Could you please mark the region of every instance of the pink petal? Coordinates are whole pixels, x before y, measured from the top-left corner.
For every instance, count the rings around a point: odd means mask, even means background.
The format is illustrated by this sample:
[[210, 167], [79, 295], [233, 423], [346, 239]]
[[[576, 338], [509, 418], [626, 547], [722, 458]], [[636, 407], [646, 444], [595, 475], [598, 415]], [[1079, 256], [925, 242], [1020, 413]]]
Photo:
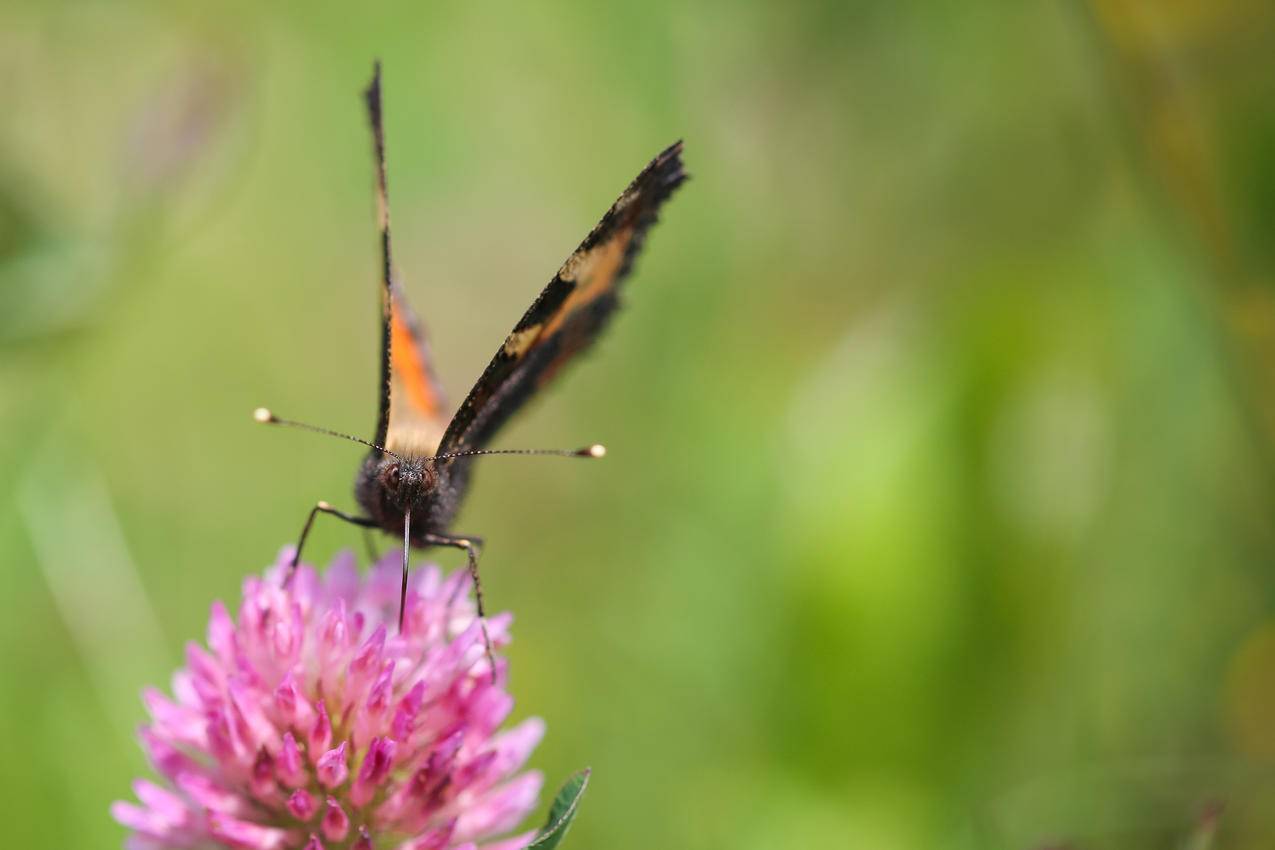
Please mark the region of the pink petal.
[[238, 817], [248, 816], [252, 812], [252, 807], [242, 794], [225, 787], [209, 776], [193, 772], [187, 772], [177, 777], [175, 785], [197, 804], [205, 809]]
[[211, 607], [207, 638], [207, 643], [223, 665], [230, 665], [238, 652], [236, 644], [234, 623], [229, 616], [223, 603], [216, 601]]
[[[426, 600], [436, 597], [442, 580], [442, 572], [438, 566], [434, 564], [423, 566], [418, 566], [409, 573], [409, 592], [417, 595]], [[388, 556], [397, 560], [397, 553], [392, 553]]]
[[248, 759], [246, 750], [235, 733], [225, 712], [220, 710], [209, 711], [205, 721], [205, 734], [208, 743], [206, 749], [237, 777], [247, 775]]
[[278, 731], [263, 710], [263, 696], [237, 677], [229, 681], [228, 687], [234, 711], [231, 715], [235, 722], [236, 731], [248, 747], [255, 751], [267, 743], [278, 740]]
[[191, 672], [185, 668], [179, 668], [171, 678], [171, 689], [177, 704], [197, 710], [206, 706], [219, 704], [222, 700], [218, 691], [214, 690], [207, 691], [207, 698], [195, 685]]
[[484, 785], [480, 784], [475, 790], [470, 787], [475, 784], [475, 780], [488, 774], [491, 766], [497, 759], [497, 752], [489, 750], [478, 754], [457, 769], [453, 775], [452, 785], [457, 791], [464, 790], [472, 790], [479, 794], [491, 784]]
[[192, 759], [149, 727], [140, 727], [138, 734], [143, 748], [155, 769], [163, 775], [171, 779], [183, 772], [196, 769], [196, 764]]
[[316, 774], [321, 785], [326, 788], [333, 789], [343, 784], [348, 776], [348, 767], [346, 757], [347, 742], [342, 742], [339, 747], [328, 751], [321, 756], [316, 765]]
[[372, 741], [357, 778], [351, 790], [350, 796], [353, 803], [360, 807], [366, 805], [374, 796], [379, 785], [383, 783], [390, 771], [397, 746], [393, 740], [376, 738]]
[[182, 821], [190, 813], [183, 799], [173, 792], [145, 780], [139, 780], [134, 783], [133, 788], [139, 799], [145, 805], [153, 812], [168, 820], [175, 821]]
[[132, 830], [159, 838], [164, 838], [169, 836], [179, 824], [172, 823], [162, 816], [147, 809], [128, 802], [116, 801], [111, 804], [110, 811], [113, 818], [122, 825]]
[[350, 630], [346, 609], [346, 604], [344, 600], [338, 600], [337, 606], [328, 609], [325, 614], [319, 631], [321, 644], [330, 656], [348, 647], [351, 639]]
[[493, 741], [493, 759], [485, 771], [473, 778], [472, 783], [484, 789], [514, 773], [524, 765], [531, 753], [543, 738], [545, 727], [543, 721], [538, 718], [529, 718], [514, 728], [496, 737]]
[[325, 582], [325, 589], [331, 604], [338, 600], [342, 601], [347, 605], [352, 605], [357, 597], [361, 582], [356, 563], [353, 553], [346, 551], [336, 557], [327, 570]]
[[220, 697], [226, 685], [226, 678], [224, 670], [214, 657], [193, 641], [186, 646], [187, 667], [191, 675], [191, 683], [201, 702], [210, 702]]
[[396, 740], [408, 743], [414, 730], [416, 716], [419, 710], [424, 691], [424, 682], [418, 682], [400, 702], [391, 725], [391, 734]]
[[299, 731], [311, 728], [315, 720], [315, 711], [300, 690], [293, 672], [290, 669], [276, 689], [274, 695], [274, 704], [283, 728], [291, 728]]
[[171, 843], [171, 840], [157, 839], [141, 834], [136, 833], [126, 838], [124, 845], [125, 850], [171, 850], [175, 845]]
[[274, 796], [277, 789], [274, 774], [274, 759], [263, 745], [259, 750], [254, 762], [251, 777], [251, 789], [254, 795], [262, 799], [268, 799]]
[[319, 701], [317, 707], [316, 718], [309, 735], [309, 746], [311, 754], [326, 752], [331, 743], [332, 735], [331, 725], [324, 701]]
[[274, 619], [268, 631], [269, 646], [276, 664], [285, 665], [293, 661], [300, 650], [302, 635], [300, 619], [300, 609], [297, 604], [287, 605], [286, 613], [282, 612]]
[[459, 815], [456, 834], [460, 839], [477, 840], [490, 835], [497, 835], [515, 828], [535, 807], [542, 783], [542, 776], [537, 772], [528, 772], [491, 791], [478, 801], [467, 806]]
[[411, 840], [401, 846], [400, 850], [444, 850], [450, 841], [455, 830], [456, 819], [452, 818], [441, 826]]
[[393, 690], [393, 675], [395, 663], [392, 659], [386, 659], [380, 673], [370, 689], [366, 700], [357, 713], [354, 728], [354, 744], [356, 748], [363, 748], [380, 731], [383, 725], [382, 720], [389, 707]]
[[317, 802], [311, 793], [304, 789], [297, 789], [288, 799], [287, 806], [290, 813], [298, 820], [304, 823], [309, 821], [317, 811]]
[[366, 640], [350, 663], [347, 675], [352, 679], [367, 678], [375, 671], [380, 669], [386, 640], [387, 632], [385, 625], [381, 623]]
[[516, 836], [499, 841], [485, 844], [479, 850], [522, 850], [533, 841], [537, 834], [537, 830], [531, 830]]
[[307, 611], [312, 608], [315, 602], [321, 595], [321, 583], [315, 570], [308, 565], [301, 565], [293, 579], [290, 590], [292, 597], [300, 606], [303, 610]]
[[513, 619], [512, 612], [501, 612], [487, 618], [487, 626], [488, 634], [493, 644], [498, 647], [506, 645], [510, 641], [509, 634]]
[[481, 627], [476, 620], [465, 631], [444, 647], [431, 653], [417, 671], [416, 680], [424, 683], [426, 687], [424, 700], [427, 704], [450, 689], [456, 681], [484, 652]]
[[322, 693], [338, 695], [342, 694], [341, 679], [344, 663], [350, 647], [355, 639], [346, 611], [346, 602], [339, 598], [335, 607], [329, 609], [324, 616], [320, 627], [317, 660], [319, 667]]
[[459, 730], [437, 744], [425, 759], [425, 765], [414, 772], [409, 780], [399, 785], [377, 811], [377, 819], [384, 823], [400, 823], [403, 832], [414, 832], [421, 829], [443, 802], [443, 790], [449, 790], [453, 765], [464, 737], [463, 732]]
[[364, 584], [363, 598], [375, 607], [382, 607], [392, 603], [397, 607], [401, 582], [401, 557], [382, 557], [377, 563], [373, 565]]
[[211, 812], [208, 816], [208, 825], [209, 835], [215, 839], [236, 848], [247, 850], [281, 850], [294, 843], [292, 834], [288, 831], [277, 828], [264, 826]]
[[143, 698], [148, 710], [154, 719], [155, 730], [159, 736], [178, 744], [186, 745], [198, 750], [206, 750], [208, 746], [205, 720], [199, 712], [189, 708], [175, 704], [154, 688], [149, 688], [143, 692]]
[[485, 737], [490, 734], [504, 722], [513, 709], [513, 698], [501, 688], [490, 684], [490, 679], [485, 679], [478, 687], [478, 692], [470, 698], [467, 715], [467, 720], [476, 731]]
[[342, 841], [348, 834], [350, 825], [349, 818], [336, 800], [329, 796], [326, 801], [326, 808], [322, 823], [322, 829], [325, 837], [334, 842]]
[[279, 758], [277, 762], [277, 773], [279, 780], [289, 787], [296, 788], [304, 784], [309, 778], [304, 768], [301, 753], [291, 732], [284, 733], [283, 742]]

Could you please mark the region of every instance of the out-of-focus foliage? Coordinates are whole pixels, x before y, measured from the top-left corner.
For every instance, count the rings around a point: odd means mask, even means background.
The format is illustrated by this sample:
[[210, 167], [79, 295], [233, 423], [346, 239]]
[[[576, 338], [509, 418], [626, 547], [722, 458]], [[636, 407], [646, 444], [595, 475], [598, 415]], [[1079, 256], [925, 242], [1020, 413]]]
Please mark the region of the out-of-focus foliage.
[[[1275, 10], [1259, 2], [862, 3], [400, 4], [352, 9], [307, 4], [7, 3], [0, 18], [0, 552], [6, 613], [0, 619], [0, 793], [13, 846], [112, 847], [123, 835], [105, 811], [139, 769], [137, 689], [168, 674], [207, 612], [294, 536], [314, 499], [349, 505], [356, 447], [252, 426], [255, 405], [362, 434], [373, 427], [376, 269], [368, 142], [357, 96], [375, 55], [383, 59], [398, 264], [458, 398], [539, 288], [643, 162], [680, 135], [693, 176], [652, 235], [621, 318], [596, 353], [502, 437], [503, 446], [609, 445], [601, 464], [494, 458], [482, 468], [458, 529], [487, 537], [483, 574], [492, 608], [517, 611], [513, 693], [550, 726], [537, 763], [552, 777], [591, 763], [596, 779], [567, 847], [1260, 848], [1275, 838], [1275, 183]], [[359, 542], [345, 527], [319, 525], [313, 556]]]

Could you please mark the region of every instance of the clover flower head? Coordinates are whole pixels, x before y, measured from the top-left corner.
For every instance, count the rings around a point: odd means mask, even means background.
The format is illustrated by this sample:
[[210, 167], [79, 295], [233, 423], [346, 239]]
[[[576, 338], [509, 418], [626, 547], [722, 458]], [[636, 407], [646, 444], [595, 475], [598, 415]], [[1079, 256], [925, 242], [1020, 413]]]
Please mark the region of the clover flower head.
[[[164, 782], [136, 781], [137, 803], [115, 802], [111, 814], [132, 831], [127, 844], [133, 850], [228, 847], [249, 850], [318, 850], [392, 848], [407, 850], [473, 850], [481, 841], [487, 850], [519, 850], [532, 840], [534, 831], [492, 842], [517, 827], [535, 805], [542, 785], [540, 773], [520, 770], [543, 734], [543, 722], [534, 718], [499, 732], [514, 703], [503, 687], [507, 662], [489, 663], [464, 570], [445, 576], [434, 565], [412, 570], [402, 632], [396, 628], [401, 561], [389, 555], [362, 578], [350, 553], [340, 555], [323, 576], [303, 564], [285, 588], [290, 549], [264, 575], [247, 578], [237, 619], [219, 602], [212, 606], [206, 647], [191, 643], [172, 683], [173, 698], [153, 689], [143, 695], [152, 720], [140, 730], [141, 743]], [[508, 643], [509, 614], [489, 618], [487, 626], [494, 647]]]

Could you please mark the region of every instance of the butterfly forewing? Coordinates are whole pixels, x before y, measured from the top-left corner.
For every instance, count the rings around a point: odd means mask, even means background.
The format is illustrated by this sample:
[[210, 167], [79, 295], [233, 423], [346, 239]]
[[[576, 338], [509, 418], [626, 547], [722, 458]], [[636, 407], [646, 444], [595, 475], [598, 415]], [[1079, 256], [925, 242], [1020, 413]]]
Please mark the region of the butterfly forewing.
[[482, 448], [535, 391], [547, 384], [562, 366], [596, 339], [618, 304], [619, 285], [624, 281], [651, 225], [655, 222], [660, 207], [686, 178], [681, 161], [681, 141], [664, 150], [638, 175], [535, 300], [497, 352], [452, 419], [439, 446], [440, 453]]
[[447, 422], [444, 396], [432, 368], [432, 362], [422, 328], [395, 282], [392, 257], [379, 67], [365, 95], [372, 129], [376, 170], [376, 197], [382, 256], [381, 305], [382, 338], [381, 387], [376, 443], [400, 455], [430, 455], [436, 452]]

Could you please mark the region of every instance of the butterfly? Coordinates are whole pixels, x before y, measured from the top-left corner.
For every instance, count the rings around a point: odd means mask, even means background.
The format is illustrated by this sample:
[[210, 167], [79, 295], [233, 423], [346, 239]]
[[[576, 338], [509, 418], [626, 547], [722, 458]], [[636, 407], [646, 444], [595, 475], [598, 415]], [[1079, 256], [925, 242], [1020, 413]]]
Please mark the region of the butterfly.
[[399, 626], [403, 628], [410, 548], [451, 547], [465, 551], [489, 659], [491, 655], [478, 567], [481, 538], [452, 532], [451, 525], [467, 490], [475, 457], [497, 454], [543, 454], [599, 458], [606, 452], [600, 444], [577, 450], [489, 449], [490, 440], [530, 398], [553, 381], [561, 369], [596, 340], [619, 305], [619, 292], [662, 206], [688, 177], [683, 168], [680, 141], [663, 150], [634, 179], [524, 313], [459, 406], [451, 414], [435, 372], [423, 328], [409, 306], [395, 276], [392, 257], [381, 94], [381, 69], [378, 61], [364, 96], [372, 133], [380, 252], [380, 392], [376, 430], [372, 441], [279, 417], [262, 407], [253, 414], [259, 422], [302, 428], [363, 443], [371, 449], [357, 472], [354, 493], [363, 514], [346, 513], [321, 500], [308, 512], [285, 581], [290, 581], [317, 514], [328, 514], [367, 529], [379, 529], [403, 539]]

